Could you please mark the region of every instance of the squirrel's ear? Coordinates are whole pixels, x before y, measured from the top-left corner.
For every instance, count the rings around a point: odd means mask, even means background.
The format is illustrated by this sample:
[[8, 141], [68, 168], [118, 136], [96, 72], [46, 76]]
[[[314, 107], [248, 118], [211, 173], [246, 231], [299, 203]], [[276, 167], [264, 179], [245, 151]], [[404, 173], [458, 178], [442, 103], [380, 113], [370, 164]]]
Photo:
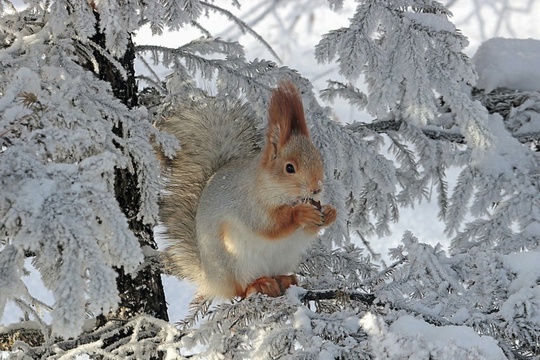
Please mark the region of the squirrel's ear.
[[277, 152], [287, 143], [292, 135], [301, 135], [309, 137], [309, 133], [304, 113], [301, 97], [299, 92], [295, 85], [290, 81], [282, 81], [277, 88], [273, 90], [270, 101], [268, 122], [266, 151], [271, 151], [269, 155], [273, 158], [277, 157]]

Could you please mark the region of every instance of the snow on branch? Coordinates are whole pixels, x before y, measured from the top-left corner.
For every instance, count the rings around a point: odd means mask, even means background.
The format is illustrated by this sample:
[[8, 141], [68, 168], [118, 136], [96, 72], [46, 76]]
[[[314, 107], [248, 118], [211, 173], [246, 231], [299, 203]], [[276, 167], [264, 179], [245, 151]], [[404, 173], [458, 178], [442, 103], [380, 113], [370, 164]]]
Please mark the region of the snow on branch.
[[[370, 123], [356, 122], [346, 125], [346, 128], [352, 131], [368, 135], [363, 131], [367, 130], [379, 134], [385, 134], [394, 131], [399, 131], [404, 123], [402, 120], [378, 120]], [[438, 140], [445, 141], [457, 144], [467, 144], [464, 136], [458, 133], [449, 131], [443, 129], [425, 128], [419, 128], [426, 137], [433, 140]], [[540, 141], [540, 132], [531, 132], [527, 133], [515, 134], [514, 136], [520, 143], [525, 144], [536, 143]]]
[[[80, 19], [89, 14], [94, 18], [87, 2], [57, 1], [48, 9], [30, 7], [24, 11], [50, 20], [49, 25], [39, 29], [32, 35], [20, 34], [20, 27], [8, 28], [17, 40], [0, 50], [0, 72], [3, 80], [0, 84], [0, 112], [1, 156], [0, 177], [3, 190], [0, 196], [0, 229], [4, 237], [0, 254], [1, 267], [5, 273], [5, 289], [0, 296], [0, 308], [4, 309], [6, 301], [12, 301], [32, 317], [39, 322], [41, 314], [31, 310], [33, 299], [24, 292], [20, 280], [26, 270], [20, 258], [23, 254], [33, 254], [35, 266], [42, 276], [45, 286], [51, 290], [55, 300], [51, 313], [53, 335], [72, 336], [80, 333], [87, 311], [100, 314], [115, 308], [119, 300], [114, 267], [122, 267], [128, 273], [134, 272], [143, 259], [138, 240], [129, 228], [127, 219], [115, 197], [115, 171], [120, 168], [138, 172], [138, 188], [141, 195], [140, 212], [131, 216], [148, 225], [156, 222], [159, 173], [152, 143], [168, 143], [151, 125], [143, 109], [129, 109], [113, 96], [110, 85], [102, 81], [82, 66], [96, 45], [83, 38], [94, 33], [83, 29], [89, 23]], [[121, 123], [124, 137], [114, 133], [113, 128]], [[100, 19], [106, 21], [106, 11]], [[61, 22], [56, 16], [66, 16]], [[104, 7], [113, 5], [100, 2]]]
[[[74, 358], [84, 355], [92, 357], [97, 356], [102, 356], [106, 358], [139, 359], [145, 359], [156, 358], [159, 353], [169, 358], [181, 358], [178, 342], [182, 334], [172, 325], [164, 321], [148, 316], [140, 316], [127, 321], [112, 321], [101, 328], [90, 332], [84, 332], [75, 339], [65, 340], [57, 339], [43, 343], [42, 338], [32, 329], [23, 327], [0, 333], [0, 344], [12, 344], [13, 358], [18, 359], [35, 359], [39, 358], [56, 359]], [[3, 338], [10, 341], [3, 342]]]
[[[347, 125], [346, 128], [356, 132], [362, 132], [366, 129], [379, 134], [383, 134], [391, 132], [395, 132], [399, 131], [404, 123], [402, 120], [378, 120], [371, 123], [356, 122]], [[440, 140], [447, 141], [459, 144], [465, 144], [465, 138], [460, 134], [441, 130], [421, 129], [425, 136], [433, 140]]]
[[331, 102], [338, 96], [349, 101], [350, 104], [357, 106], [358, 109], [363, 109], [367, 104], [367, 99], [366, 95], [361, 92], [351, 84], [345, 84], [335, 81], [330, 80], [326, 89], [322, 90], [320, 95], [323, 100], [327, 100]]
[[[107, 323], [100, 329], [81, 333], [88, 312], [98, 315], [115, 308], [118, 301], [115, 267], [136, 272], [144, 256], [127, 223], [137, 218], [147, 225], [156, 224], [159, 171], [153, 149], [154, 144], [165, 146], [165, 156], [171, 156], [179, 143], [152, 128], [145, 108], [128, 109], [112, 96], [110, 86], [86, 71], [77, 60], [92, 61], [96, 45], [89, 42], [97, 27], [108, 39], [102, 54], [111, 62], [124, 51], [131, 32], [147, 22], [156, 33], [194, 23], [208, 11], [233, 16], [212, 4], [196, 0], [168, 1], [99, 1], [94, 10], [89, 2], [56, 1], [45, 10], [34, 0], [23, 13], [3, 18], [7, 33], [0, 55], [0, 184], [0, 230], [4, 236], [0, 254], [0, 311], [10, 300], [37, 321], [1, 331], [0, 338], [9, 340], [19, 358], [68, 358], [80, 355], [133, 359], [164, 357], [218, 358], [230, 356], [249, 358], [350, 358], [438, 356], [453, 358], [518, 358], [525, 354], [538, 355], [539, 214], [538, 156], [522, 144], [538, 140], [539, 93], [467, 92], [477, 78], [469, 60], [461, 51], [467, 41], [448, 20], [449, 13], [439, 2], [426, 0], [360, 1], [348, 27], [327, 33], [316, 48], [317, 60], [327, 62], [336, 59], [348, 83], [330, 82], [323, 96], [330, 100], [339, 95], [380, 119], [372, 123], [344, 126], [330, 120], [330, 111], [318, 104], [309, 81], [290, 69], [266, 60], [247, 61], [239, 43], [206, 36], [175, 48], [139, 45], [138, 52], [172, 71], [164, 80], [154, 71], [150, 75], [157, 93], [148, 92], [145, 104], [162, 110], [185, 96], [196, 94], [204, 101], [206, 94], [195, 86], [197, 76], [217, 81], [217, 96], [243, 99], [260, 114], [260, 127], [264, 126], [269, 92], [281, 78], [293, 79], [302, 95], [312, 137], [325, 159], [325, 198], [337, 207], [340, 218], [307, 255], [299, 270], [302, 288], [293, 287], [281, 299], [255, 295], [241, 301], [217, 304], [195, 303], [181, 329], [147, 316]], [[439, 214], [453, 240], [448, 253], [439, 245], [423, 243], [408, 231], [391, 254], [395, 262], [387, 267], [376, 252], [348, 244], [352, 233], [361, 237], [389, 235], [390, 223], [399, 219], [399, 209], [431, 197], [436, 191]], [[48, 306], [32, 299], [22, 281], [25, 253], [34, 256], [34, 262], [55, 299], [50, 327], [41, 320], [37, 309]], [[118, 168], [138, 173], [142, 210], [124, 215], [114, 197], [114, 174]], [[455, 189], [449, 191], [445, 172], [452, 166], [462, 167]], [[369, 83], [368, 94], [362, 94], [352, 82], [363, 75]], [[330, 8], [341, 8], [343, 1], [329, 0]], [[58, 340], [55, 335], [76, 336], [75, 340]], [[232, 18], [242, 29], [257, 37], [239, 20]], [[46, 335], [42, 340], [35, 337], [37, 326]]]
[[266, 41], [265, 39], [256, 32], [242, 20], [235, 16], [229, 11], [210, 3], [205, 2], [201, 2], [204, 6], [224, 15], [230, 20], [235, 23], [242, 32], [248, 32], [268, 50], [280, 64], [282, 62], [277, 54], [273, 49]]
[[[372, 0], [360, 3], [357, 7], [349, 27], [338, 29], [326, 34], [316, 47], [316, 57], [319, 62], [329, 62], [338, 57], [340, 73], [351, 81], [355, 81], [362, 73], [368, 85], [367, 109], [372, 115], [383, 118], [388, 113], [393, 114], [403, 120], [418, 125], [424, 125], [432, 123], [438, 112], [433, 98], [435, 92], [442, 95], [456, 114], [456, 119], [463, 129], [462, 134], [470, 145], [482, 149], [487, 149], [493, 141], [490, 134], [486, 129], [487, 115], [484, 109], [467, 98], [463, 92], [460, 83], [474, 83], [476, 77], [470, 61], [461, 51], [467, 44], [466, 38], [457, 31], [447, 19], [449, 12], [441, 5], [434, 1], [407, 1], [390, 3]], [[454, 81], [458, 77], [461, 81]]]

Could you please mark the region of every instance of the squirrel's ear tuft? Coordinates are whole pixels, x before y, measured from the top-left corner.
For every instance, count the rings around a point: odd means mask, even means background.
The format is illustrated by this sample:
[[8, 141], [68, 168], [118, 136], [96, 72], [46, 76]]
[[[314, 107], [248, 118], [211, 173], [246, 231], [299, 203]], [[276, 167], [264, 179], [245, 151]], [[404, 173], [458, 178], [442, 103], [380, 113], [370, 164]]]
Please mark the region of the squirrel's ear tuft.
[[267, 135], [267, 141], [275, 147], [281, 147], [288, 141], [293, 134], [309, 137], [309, 133], [304, 113], [301, 96], [295, 85], [290, 81], [282, 81], [279, 85], [272, 93], [269, 108], [268, 130]]

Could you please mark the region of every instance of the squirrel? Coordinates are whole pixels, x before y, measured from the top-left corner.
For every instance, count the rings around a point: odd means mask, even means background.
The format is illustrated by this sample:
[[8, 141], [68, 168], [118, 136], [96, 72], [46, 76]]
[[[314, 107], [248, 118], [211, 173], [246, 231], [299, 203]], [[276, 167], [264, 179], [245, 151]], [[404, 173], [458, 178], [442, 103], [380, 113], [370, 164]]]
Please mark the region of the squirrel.
[[163, 261], [167, 272], [195, 283], [202, 298], [244, 298], [254, 293], [261, 293], [273, 297], [281, 296], [292, 285], [298, 285], [298, 280], [294, 274], [303, 254], [314, 240], [320, 229], [331, 225], [336, 220], [336, 209], [330, 205], [321, 206], [319, 200], [323, 184], [323, 164], [320, 153], [311, 140], [305, 118], [301, 97], [295, 85], [289, 81], [283, 81], [272, 91], [268, 112], [268, 122], [263, 149], [258, 145], [263, 136], [256, 128], [256, 117], [247, 104], [232, 104], [210, 98], [203, 104], [184, 104], [163, 121], [161, 129], [178, 137], [182, 147], [176, 157], [164, 161], [167, 182], [160, 206], [160, 216], [165, 227], [169, 245], [163, 252]]

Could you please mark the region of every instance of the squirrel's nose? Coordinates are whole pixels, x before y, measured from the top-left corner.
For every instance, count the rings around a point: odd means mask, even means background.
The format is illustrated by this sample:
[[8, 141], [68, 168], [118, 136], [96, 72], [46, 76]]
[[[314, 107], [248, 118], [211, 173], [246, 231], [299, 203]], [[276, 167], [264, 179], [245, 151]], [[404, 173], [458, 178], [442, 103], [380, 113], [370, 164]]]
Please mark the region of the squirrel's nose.
[[315, 185], [314, 183], [311, 191], [312, 194], [315, 195], [319, 194], [322, 190], [322, 186], [323, 184], [321, 180], [317, 180]]

